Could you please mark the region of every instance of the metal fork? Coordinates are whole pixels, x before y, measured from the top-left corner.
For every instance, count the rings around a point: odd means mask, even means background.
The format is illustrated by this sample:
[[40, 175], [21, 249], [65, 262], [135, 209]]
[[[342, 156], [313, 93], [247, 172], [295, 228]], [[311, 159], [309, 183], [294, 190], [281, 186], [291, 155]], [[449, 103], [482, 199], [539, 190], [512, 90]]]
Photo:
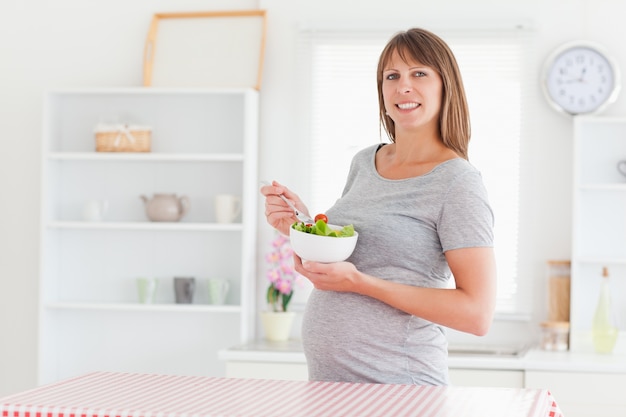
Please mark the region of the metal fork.
[[[298, 210], [283, 194], [279, 194], [278, 196], [293, 210], [297, 218], [302, 222], [306, 224], [314, 224], [315, 220], [309, 217], [303, 213]], [[270, 186], [273, 185], [267, 181], [261, 181], [262, 186], [263, 185]]]

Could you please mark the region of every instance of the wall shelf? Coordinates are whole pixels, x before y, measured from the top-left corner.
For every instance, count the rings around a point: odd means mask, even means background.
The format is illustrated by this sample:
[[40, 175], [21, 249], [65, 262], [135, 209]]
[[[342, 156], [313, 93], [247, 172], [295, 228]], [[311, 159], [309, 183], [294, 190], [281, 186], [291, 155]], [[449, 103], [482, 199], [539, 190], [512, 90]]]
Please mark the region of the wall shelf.
[[580, 185], [579, 188], [582, 191], [611, 191], [626, 192], [626, 184], [587, 184], [585, 185]]
[[46, 225], [51, 229], [115, 230], [134, 230], [157, 231], [213, 231], [240, 232], [243, 228], [243, 224], [239, 223], [231, 224], [205, 223], [185, 223], [163, 222], [98, 222], [76, 221], [51, 221]]
[[223, 154], [216, 154], [208, 153], [204, 154], [176, 153], [109, 153], [87, 152], [52, 152], [48, 154], [48, 159], [52, 160], [71, 161], [117, 161], [140, 162], [159, 162], [163, 161], [184, 162], [240, 162], [244, 161], [244, 155], [239, 153]]
[[43, 306], [47, 309], [56, 310], [92, 310], [115, 311], [142, 312], [166, 312], [189, 313], [241, 313], [241, 306], [223, 305], [219, 306], [207, 305], [191, 305], [169, 304], [149, 304], [127, 303], [102, 303], [68, 302], [56, 302], [54, 303], [48, 303]]
[[[600, 264], [605, 265], [609, 264], [618, 265], [622, 265], [626, 266], [626, 259], [619, 257], [610, 258], [604, 257], [578, 257], [577, 261], [581, 264], [596, 264], [596, 265]], [[616, 277], [616, 279], [621, 279], [620, 277]]]

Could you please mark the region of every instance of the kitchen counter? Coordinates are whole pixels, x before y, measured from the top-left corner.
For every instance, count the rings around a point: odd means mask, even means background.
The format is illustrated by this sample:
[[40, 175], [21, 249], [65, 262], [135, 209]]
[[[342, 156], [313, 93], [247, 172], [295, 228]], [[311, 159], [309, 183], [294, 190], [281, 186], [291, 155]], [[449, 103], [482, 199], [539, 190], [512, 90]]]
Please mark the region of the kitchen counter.
[[576, 372], [587, 372], [617, 374], [626, 374], [626, 355], [622, 354], [604, 354], [569, 352], [550, 352], [537, 349], [531, 349], [523, 356], [524, 370], [547, 371]]
[[392, 416], [449, 417], [462, 415], [468, 417], [492, 417], [505, 415], [509, 417], [562, 417], [563, 414], [551, 393], [545, 389], [449, 387], [325, 382], [316, 382], [223, 378], [108, 372], [95, 372], [47, 385], [0, 399], [0, 417], [32, 417], [42, 415], [50, 417], [144, 417], [157, 416], [180, 417], [240, 416], [271, 417], [359, 416]]
[[[451, 345], [449, 358], [450, 380], [452, 386], [465, 387], [498, 387], [508, 389], [549, 389], [558, 402], [563, 413], [569, 417], [585, 417], [599, 415], [610, 417], [626, 417], [626, 399], [623, 394], [623, 388], [626, 383], [626, 356], [623, 352], [606, 355], [572, 352], [553, 352], [536, 349], [519, 349], [488, 346], [467, 346]], [[226, 375], [237, 378], [266, 378], [305, 381], [309, 380], [306, 361], [299, 341], [293, 340], [282, 343], [270, 343], [261, 341], [221, 351], [220, 358], [226, 362]]]
[[305, 364], [306, 360], [303, 351], [301, 341], [296, 339], [285, 341], [273, 341], [259, 340], [251, 342], [247, 344], [235, 346], [219, 352], [219, 359], [226, 361], [261, 362], [296, 363]]
[[[523, 349], [517, 353], [492, 354], [488, 353], [483, 354], [479, 353], [469, 354], [456, 353], [449, 356], [449, 368], [454, 369], [518, 370], [522, 371], [533, 370], [573, 372], [626, 373], [626, 355], [622, 354], [605, 355], [590, 353], [564, 352], [553, 352], [532, 348], [530, 349]], [[291, 340], [284, 342], [278, 342], [256, 341], [245, 345], [237, 346], [219, 352], [219, 358], [224, 361], [247, 362], [261, 362], [306, 364], [300, 340]]]

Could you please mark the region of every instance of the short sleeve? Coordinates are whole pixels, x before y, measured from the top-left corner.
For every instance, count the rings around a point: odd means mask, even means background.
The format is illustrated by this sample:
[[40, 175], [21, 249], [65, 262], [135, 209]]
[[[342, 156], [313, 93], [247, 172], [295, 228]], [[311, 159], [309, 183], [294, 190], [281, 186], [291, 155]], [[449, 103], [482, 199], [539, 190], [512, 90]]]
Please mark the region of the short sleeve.
[[482, 175], [477, 171], [463, 173], [455, 178], [446, 194], [442, 205], [438, 223], [438, 232], [443, 251], [462, 248], [477, 247], [493, 247], [494, 241], [494, 215], [488, 200], [487, 192], [482, 180]]

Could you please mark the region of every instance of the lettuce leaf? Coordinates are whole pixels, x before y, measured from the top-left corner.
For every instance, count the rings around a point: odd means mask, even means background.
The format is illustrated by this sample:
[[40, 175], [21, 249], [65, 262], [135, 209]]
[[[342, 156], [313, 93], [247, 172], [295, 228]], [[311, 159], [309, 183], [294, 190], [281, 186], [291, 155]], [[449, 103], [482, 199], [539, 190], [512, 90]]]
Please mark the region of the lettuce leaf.
[[297, 222], [292, 225], [293, 229], [306, 233], [314, 234], [322, 236], [335, 237], [348, 237], [353, 236], [355, 231], [353, 225], [348, 225], [344, 226], [339, 230], [335, 230], [330, 227], [322, 220], [318, 220], [314, 225], [306, 224], [302, 222]]

